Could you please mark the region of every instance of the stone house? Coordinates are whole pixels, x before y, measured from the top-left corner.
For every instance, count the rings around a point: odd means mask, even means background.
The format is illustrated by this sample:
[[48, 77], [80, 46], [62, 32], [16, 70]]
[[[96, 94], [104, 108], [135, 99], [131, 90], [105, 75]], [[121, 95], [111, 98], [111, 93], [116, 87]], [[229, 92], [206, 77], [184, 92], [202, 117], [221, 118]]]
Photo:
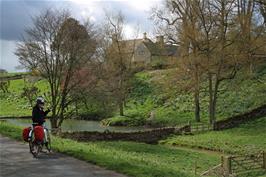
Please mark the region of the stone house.
[[129, 58], [133, 66], [138, 67], [145, 67], [149, 66], [155, 68], [169, 67], [173, 67], [176, 62], [178, 55], [178, 47], [174, 45], [166, 44], [164, 41], [164, 37], [162, 36], [157, 36], [155, 42], [148, 38], [146, 33], [144, 33], [142, 39], [138, 39], [128, 40], [119, 41], [122, 52], [128, 56], [125, 58]]

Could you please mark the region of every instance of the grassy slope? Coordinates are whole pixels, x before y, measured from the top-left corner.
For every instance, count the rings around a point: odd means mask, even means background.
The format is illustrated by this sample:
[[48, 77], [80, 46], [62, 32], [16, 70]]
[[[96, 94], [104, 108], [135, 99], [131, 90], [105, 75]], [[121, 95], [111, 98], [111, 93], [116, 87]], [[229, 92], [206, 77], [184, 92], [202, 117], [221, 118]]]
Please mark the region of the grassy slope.
[[[120, 125], [144, 125], [152, 110], [155, 114], [155, 118], [150, 123], [158, 126], [184, 124], [190, 121], [194, 121], [193, 98], [192, 94], [182, 92], [178, 91], [177, 86], [170, 86], [166, 82], [172, 80], [168, 78], [174, 77], [174, 69], [164, 70], [146, 71], [137, 73], [133, 81], [133, 86], [130, 93], [125, 111], [126, 117], [122, 117], [116, 116], [104, 122], [111, 125], [115, 124]], [[231, 81], [224, 82], [221, 87], [217, 104], [217, 119], [221, 119], [247, 111], [255, 108], [266, 102], [266, 69], [262, 69], [252, 78], [245, 76], [238, 75], [237, 78]], [[21, 97], [22, 90], [25, 85], [23, 79], [19, 80], [10, 81], [10, 93], [2, 93], [0, 90], [0, 116], [8, 116], [30, 115], [30, 106], [27, 100]], [[206, 83], [203, 83], [200, 97], [201, 105], [201, 113], [202, 121], [208, 122], [208, 95], [206, 91]], [[40, 81], [35, 85], [42, 91], [48, 90], [45, 81]]]
[[264, 117], [248, 123], [240, 125], [239, 127], [222, 131], [216, 131], [195, 135], [179, 136], [175, 136], [171, 137], [166, 140], [162, 141], [163, 144], [180, 145], [192, 147], [204, 148], [219, 151], [235, 154], [233, 153], [252, 153], [263, 150], [266, 151], [266, 138], [265, 134], [266, 130], [266, 117]]
[[[31, 115], [31, 109], [32, 109], [29, 103], [25, 97], [24, 99], [21, 95], [24, 87], [25, 87], [25, 83], [23, 79], [18, 79], [20, 80], [14, 80], [10, 81], [9, 92], [10, 93], [2, 93], [4, 92], [0, 91], [0, 116], [20, 116]], [[44, 80], [43, 80], [36, 82], [36, 86], [42, 91], [47, 90], [47, 86]]]
[[[130, 125], [143, 124], [148, 117], [151, 111], [155, 111], [155, 119], [151, 123], [158, 125], [172, 125], [186, 123], [189, 121], [194, 121], [194, 117], [193, 98], [192, 94], [179, 92], [177, 87], [166, 85], [172, 76], [173, 77], [174, 69], [168, 70], [145, 71], [136, 74], [133, 84], [133, 88], [128, 100], [127, 106], [125, 109], [125, 114], [127, 118], [123, 117], [116, 117], [107, 121], [110, 124], [128, 124]], [[217, 120], [241, 113], [246, 112], [259, 106], [266, 102], [266, 69], [261, 69], [261, 71], [255, 74], [253, 78], [239, 74], [234, 80], [223, 82], [220, 90], [217, 105]], [[208, 122], [208, 101], [207, 84], [206, 82], [202, 84], [202, 86], [200, 97], [201, 105], [201, 113], [202, 121]], [[129, 120], [131, 119], [129, 117], [138, 118]]]
[[[64, 139], [56, 137], [52, 137], [52, 148], [60, 152], [65, 153], [80, 159], [97, 164], [98, 165], [132, 176], [141, 177], [179, 177], [194, 176], [195, 163], [197, 160], [197, 170], [198, 174], [212, 166], [213, 166], [219, 163], [219, 156], [215, 154], [209, 154], [187, 150], [177, 149], [160, 145], [150, 145], [141, 143], [127, 142], [98, 142], [82, 143], [71, 140]], [[4, 122], [0, 122], [0, 133], [9, 136], [18, 140], [21, 140], [21, 128]]]

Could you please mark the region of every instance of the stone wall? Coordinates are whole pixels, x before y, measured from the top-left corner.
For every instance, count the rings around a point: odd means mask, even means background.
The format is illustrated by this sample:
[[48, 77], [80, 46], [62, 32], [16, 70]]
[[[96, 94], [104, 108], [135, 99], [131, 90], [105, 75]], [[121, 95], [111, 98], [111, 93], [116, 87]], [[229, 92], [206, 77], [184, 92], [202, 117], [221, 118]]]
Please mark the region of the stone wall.
[[214, 124], [214, 130], [221, 130], [235, 127], [239, 125], [240, 124], [259, 118], [266, 116], [266, 105], [263, 105], [249, 112], [235, 116], [229, 118], [224, 120], [218, 121]]
[[10, 118], [15, 119], [30, 119], [33, 117], [31, 116], [0, 116], [0, 119], [12, 119]]
[[81, 132], [63, 132], [58, 136], [65, 138], [73, 139], [79, 141], [114, 141], [118, 140], [125, 141], [133, 141], [149, 143], [154, 144], [152, 143], [157, 143], [159, 140], [167, 138], [169, 135], [174, 134], [180, 134], [188, 128], [188, 126], [186, 126], [179, 128], [171, 127], [163, 128], [159, 128], [147, 131], [129, 132], [108, 132], [110, 131], [102, 132], [89, 132], [85, 131]]
[[[3, 119], [1, 120], [6, 119], [32, 119], [32, 116], [0, 116], [0, 119]], [[50, 119], [51, 117], [52, 116], [47, 116], [46, 119]]]

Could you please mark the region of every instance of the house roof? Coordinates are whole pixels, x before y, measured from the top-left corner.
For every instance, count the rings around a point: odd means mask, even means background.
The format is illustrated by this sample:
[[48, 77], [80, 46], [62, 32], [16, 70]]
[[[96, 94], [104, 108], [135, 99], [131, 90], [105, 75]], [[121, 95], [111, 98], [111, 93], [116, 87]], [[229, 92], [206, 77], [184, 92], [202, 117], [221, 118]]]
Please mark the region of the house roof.
[[151, 55], [156, 56], [172, 56], [177, 54], [177, 46], [166, 44], [154, 43], [151, 41], [149, 42], [143, 42], [148, 49], [151, 53]]
[[120, 41], [120, 45], [121, 49], [124, 53], [131, 53], [136, 47], [142, 43], [145, 45], [150, 52], [152, 56], [173, 56], [177, 54], [177, 46], [174, 45], [164, 44], [163, 45], [157, 42], [154, 42], [147, 38], [148, 39], [140, 39], [126, 40]]
[[142, 39], [134, 39], [132, 40], [126, 40], [120, 41], [121, 46], [122, 50], [123, 51], [127, 53], [130, 53], [134, 51], [135, 47], [142, 43], [143, 42]]

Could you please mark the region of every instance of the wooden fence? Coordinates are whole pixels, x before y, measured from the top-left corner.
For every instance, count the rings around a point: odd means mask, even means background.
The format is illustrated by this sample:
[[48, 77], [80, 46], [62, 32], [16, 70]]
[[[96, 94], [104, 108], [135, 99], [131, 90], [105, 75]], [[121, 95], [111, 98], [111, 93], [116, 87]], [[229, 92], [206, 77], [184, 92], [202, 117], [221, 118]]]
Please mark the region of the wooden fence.
[[10, 76], [6, 76], [0, 77], [0, 80], [1, 82], [6, 81], [13, 80], [22, 79], [23, 77], [23, 75], [21, 74], [17, 74], [19, 75]]
[[234, 174], [246, 173], [247, 172], [262, 169], [266, 169], [266, 152], [261, 152], [259, 153], [254, 154], [250, 155], [244, 155], [226, 156], [222, 156], [222, 166], [224, 170], [225, 174], [225, 176], [228, 176]]
[[189, 122], [188, 124], [190, 128], [189, 127], [190, 133], [199, 133], [213, 130], [213, 126], [209, 124], [201, 123], [193, 123], [193, 124]]

